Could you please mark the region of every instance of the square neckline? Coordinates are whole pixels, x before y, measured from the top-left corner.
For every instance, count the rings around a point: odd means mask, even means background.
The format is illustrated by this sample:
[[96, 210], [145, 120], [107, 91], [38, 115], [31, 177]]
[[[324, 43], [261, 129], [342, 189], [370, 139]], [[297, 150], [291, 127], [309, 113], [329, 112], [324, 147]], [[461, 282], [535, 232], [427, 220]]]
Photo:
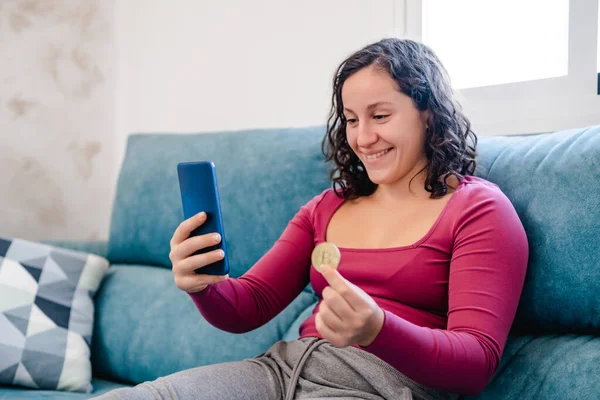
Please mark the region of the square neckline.
[[[427, 240], [433, 234], [440, 222], [447, 212], [454, 199], [456, 194], [463, 188], [467, 180], [465, 175], [458, 185], [450, 198], [426, 234], [418, 240], [412, 244], [402, 246], [383, 248], [364, 248], [338, 247], [339, 251], [350, 252], [358, 252], [362, 253], [369, 252], [386, 252], [401, 251], [411, 249], [415, 249]], [[338, 198], [334, 191], [334, 194], [339, 201], [336, 205], [326, 221], [325, 227], [321, 235], [321, 242], [326, 242], [327, 229], [334, 215], [337, 211], [347, 200], [343, 198]]]

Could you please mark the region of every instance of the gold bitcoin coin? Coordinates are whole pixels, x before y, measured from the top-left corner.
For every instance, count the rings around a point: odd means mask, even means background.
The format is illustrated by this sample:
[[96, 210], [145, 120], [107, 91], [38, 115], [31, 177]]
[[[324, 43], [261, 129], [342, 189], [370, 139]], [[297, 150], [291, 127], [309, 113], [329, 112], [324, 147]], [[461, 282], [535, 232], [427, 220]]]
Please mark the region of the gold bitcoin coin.
[[335, 244], [327, 242], [322, 242], [317, 245], [314, 249], [311, 256], [311, 260], [314, 267], [318, 270], [322, 264], [326, 264], [330, 265], [334, 268], [337, 268], [340, 262], [341, 258], [341, 254], [338, 248]]

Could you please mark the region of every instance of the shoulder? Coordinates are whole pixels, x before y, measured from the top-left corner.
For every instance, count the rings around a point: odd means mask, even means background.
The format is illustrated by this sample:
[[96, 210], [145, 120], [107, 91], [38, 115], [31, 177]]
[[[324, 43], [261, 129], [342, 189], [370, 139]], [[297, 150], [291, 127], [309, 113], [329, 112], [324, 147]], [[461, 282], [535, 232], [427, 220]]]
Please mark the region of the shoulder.
[[498, 185], [485, 179], [474, 176], [465, 176], [461, 182], [458, 189], [459, 193], [457, 201], [463, 205], [470, 204], [481, 205], [481, 203], [490, 204], [499, 202], [502, 203], [511, 202]]
[[320, 209], [336, 202], [336, 199], [340, 200], [341, 194], [341, 190], [337, 190], [338, 194], [331, 188], [327, 188], [313, 197], [302, 207], [308, 211], [312, 214], [318, 208]]
[[307, 202], [300, 208], [299, 213], [307, 215], [313, 215], [318, 208], [322, 208], [324, 204], [326, 204], [331, 198], [335, 198], [336, 194], [334, 193], [333, 189], [329, 188], [315, 195]]
[[498, 254], [511, 257], [515, 260], [520, 259], [519, 263], [513, 262], [515, 266], [521, 265], [526, 267], [528, 254], [528, 238], [523, 224], [514, 206], [498, 185], [481, 178], [469, 176], [460, 189], [458, 201], [454, 204], [450, 218], [452, 222], [453, 250], [455, 259], [465, 254], [478, 254], [484, 255], [497, 254], [493, 257], [499, 258]]
[[309, 222], [313, 226], [319, 226], [322, 222], [327, 220], [344, 199], [341, 195], [341, 190], [337, 190], [337, 194], [331, 187], [313, 196], [307, 203], [302, 206], [296, 216], [297, 217]]
[[465, 176], [459, 188], [454, 206], [456, 221], [456, 227], [460, 229], [466, 225], [473, 224], [487, 226], [499, 224], [506, 225], [513, 225], [522, 230], [522, 226], [518, 214], [512, 202], [501, 189], [497, 184], [475, 176]]

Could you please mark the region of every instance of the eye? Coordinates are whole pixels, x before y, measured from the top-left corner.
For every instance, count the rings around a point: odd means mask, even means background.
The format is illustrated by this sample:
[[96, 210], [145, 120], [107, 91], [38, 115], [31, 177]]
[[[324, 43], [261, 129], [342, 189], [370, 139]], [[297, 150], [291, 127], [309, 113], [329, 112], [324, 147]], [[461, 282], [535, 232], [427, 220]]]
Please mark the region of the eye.
[[388, 115], [375, 115], [374, 118], [378, 120], [384, 119], [385, 118], [390, 116]]
[[356, 119], [350, 118], [352, 119], [346, 119], [347, 123], [348, 123], [352, 124], [356, 122]]

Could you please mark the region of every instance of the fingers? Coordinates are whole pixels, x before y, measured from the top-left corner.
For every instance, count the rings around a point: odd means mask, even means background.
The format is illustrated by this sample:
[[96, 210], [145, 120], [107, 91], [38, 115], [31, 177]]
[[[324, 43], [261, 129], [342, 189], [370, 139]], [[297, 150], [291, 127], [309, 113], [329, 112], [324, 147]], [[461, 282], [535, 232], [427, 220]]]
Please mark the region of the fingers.
[[318, 315], [319, 314], [321, 319], [326, 326], [330, 329], [335, 332], [341, 332], [345, 330], [345, 323], [343, 319], [324, 302], [320, 302], [319, 309]]
[[206, 212], [201, 212], [183, 221], [177, 228], [174, 233], [170, 242], [171, 250], [169, 257], [173, 264], [173, 271], [175, 283], [178, 288], [190, 293], [197, 292], [203, 290], [210, 285], [221, 282], [229, 278], [229, 275], [219, 276], [204, 274], [196, 274], [195, 270], [219, 261], [224, 258], [224, 253], [220, 249], [201, 254], [191, 255], [198, 250], [206, 248], [218, 244], [221, 240], [219, 233], [206, 234], [194, 237], [190, 237], [191, 232], [203, 224], [206, 220]]
[[336, 269], [329, 265], [323, 263], [318, 270], [326, 280], [330, 286], [336, 290], [336, 291], [340, 292], [346, 289], [347, 285], [347, 281], [339, 274]]
[[205, 248], [218, 244], [221, 240], [220, 234], [216, 233], [212, 233], [199, 236], [192, 237], [185, 240], [181, 243], [172, 247], [169, 257], [172, 262], [176, 262], [190, 256], [192, 254], [196, 251]]
[[189, 293], [193, 293], [201, 291], [205, 289], [210, 285], [218, 283], [229, 279], [229, 275], [220, 276], [206, 275], [195, 275], [175, 275], [175, 283], [178, 288]]
[[323, 301], [321, 303], [321, 308], [324, 304], [325, 307], [339, 319], [342, 320], [352, 318], [353, 314], [353, 310], [343, 297], [339, 295], [336, 291], [329, 286], [328, 286], [323, 289], [322, 294]]
[[182, 260], [177, 263], [177, 273], [186, 274], [195, 274], [195, 270], [221, 260], [224, 258], [224, 253], [220, 250], [214, 250], [207, 253], [204, 253], [192, 256]]
[[336, 334], [336, 332], [329, 327], [325, 322], [323, 318], [323, 313], [322, 315], [320, 312], [316, 314], [315, 321], [315, 325], [317, 329], [321, 334], [325, 336], [327, 332], [328, 333], [330, 334], [326, 336], [332, 336], [332, 334]]
[[322, 316], [321, 313], [317, 313], [315, 320], [315, 326], [318, 332], [332, 344], [338, 347], [343, 347], [346, 345], [342, 339], [340, 334], [327, 325]]
[[187, 219], [180, 223], [180, 224], [174, 233], [171, 242], [171, 248], [181, 243], [188, 238], [191, 232], [199, 226], [206, 221], [206, 215], [205, 211], [197, 214], [192, 217]]
[[197, 292], [203, 290], [209, 285], [218, 283], [229, 278], [229, 274], [221, 276], [202, 274], [196, 274], [195, 270], [218, 261], [224, 257], [221, 253], [221, 250], [215, 250], [210, 252], [189, 257], [173, 264], [173, 273], [176, 286], [180, 289], [190, 293]]
[[343, 298], [353, 310], [357, 311], [362, 303], [360, 296], [355, 291], [352, 284], [342, 277], [340, 273], [336, 269], [329, 265], [324, 264], [319, 267], [318, 271], [320, 272], [331, 288]]

